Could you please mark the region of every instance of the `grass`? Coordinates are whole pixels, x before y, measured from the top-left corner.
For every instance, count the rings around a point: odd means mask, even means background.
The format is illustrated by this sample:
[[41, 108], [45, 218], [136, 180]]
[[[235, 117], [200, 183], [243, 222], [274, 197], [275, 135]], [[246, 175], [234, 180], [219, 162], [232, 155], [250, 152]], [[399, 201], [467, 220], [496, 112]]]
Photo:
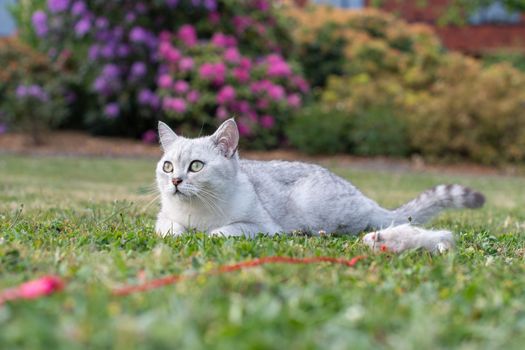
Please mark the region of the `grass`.
[[63, 158], [38, 158], [1, 156], [0, 164], [0, 290], [45, 274], [57, 274], [69, 281], [65, 291], [40, 300], [12, 302], [0, 307], [0, 348], [5, 349], [149, 348], [160, 349], [315, 349], [391, 349], [461, 348], [466, 349], [522, 348], [525, 337], [525, 237], [525, 179], [508, 177], [454, 176], [443, 174], [391, 173], [332, 167], [335, 172], [350, 179], [367, 194], [387, 206], [397, 206], [434, 184], [455, 182], [469, 185], [484, 192], [489, 200], [487, 206], [479, 211], [450, 212], [441, 216], [430, 225], [450, 229], [456, 233], [458, 246], [455, 252], [439, 257], [423, 252], [408, 252], [396, 257], [388, 254], [373, 255], [353, 268], [329, 265], [292, 266], [274, 265], [220, 276], [204, 277], [148, 292], [124, 297], [111, 297], [109, 290], [124, 283], [137, 283], [139, 274], [151, 278], [176, 273], [206, 271], [218, 265], [261, 256], [280, 255], [303, 257], [322, 255], [346, 257], [370, 253], [353, 237], [259, 237], [255, 240], [212, 238], [199, 234], [163, 239], [152, 234], [156, 205], [146, 206], [154, 196], [149, 193], [153, 179], [154, 160]]

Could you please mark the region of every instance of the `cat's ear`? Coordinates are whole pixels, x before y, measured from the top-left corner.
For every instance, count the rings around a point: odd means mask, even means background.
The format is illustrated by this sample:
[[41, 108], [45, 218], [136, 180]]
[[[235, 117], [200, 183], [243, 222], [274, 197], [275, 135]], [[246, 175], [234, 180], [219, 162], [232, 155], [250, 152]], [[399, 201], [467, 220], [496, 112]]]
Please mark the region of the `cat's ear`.
[[177, 135], [168, 125], [161, 121], [158, 122], [158, 127], [159, 139], [161, 144], [164, 151], [167, 151], [170, 146], [175, 142], [178, 137]]
[[233, 118], [232, 118], [225, 121], [217, 130], [211, 137], [212, 141], [213, 141], [220, 151], [225, 157], [230, 158], [236, 153], [238, 146], [239, 138], [239, 134], [237, 125]]

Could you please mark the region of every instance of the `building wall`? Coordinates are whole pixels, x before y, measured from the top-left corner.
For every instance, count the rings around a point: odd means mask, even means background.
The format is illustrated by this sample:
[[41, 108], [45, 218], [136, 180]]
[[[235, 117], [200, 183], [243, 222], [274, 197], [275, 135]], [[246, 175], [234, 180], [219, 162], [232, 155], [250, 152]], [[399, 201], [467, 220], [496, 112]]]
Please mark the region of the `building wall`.
[[[397, 14], [408, 21], [413, 22], [425, 22], [433, 25], [443, 13], [449, 4], [451, 0], [427, 0], [425, 5], [418, 5], [425, 2], [417, 0], [381, 0], [381, 8], [389, 12]], [[367, 2], [370, 3], [370, 0]]]
[[[410, 22], [424, 22], [434, 27], [446, 47], [453, 50], [457, 50], [473, 54], [480, 54], [487, 51], [506, 50], [514, 50], [525, 51], [525, 14], [513, 14], [506, 20], [491, 22], [490, 19], [498, 18], [497, 13], [501, 14], [501, 9], [493, 8], [473, 16], [469, 19], [471, 23], [463, 26], [439, 26], [438, 21], [449, 5], [451, 0], [382, 0], [381, 7], [386, 11], [396, 14]], [[326, 3], [341, 7], [350, 7], [357, 8], [361, 1], [327, 0], [310, 0], [310, 2], [321, 3]], [[372, 0], [363, 0], [363, 6], [370, 6]], [[305, 4], [308, 0], [294, 0], [301, 5]], [[350, 3], [355, 6], [344, 6]]]
[[479, 16], [471, 16], [471, 22], [477, 24], [469, 24], [462, 26], [441, 26], [437, 23], [449, 4], [451, 0], [427, 0], [427, 6], [418, 6], [419, 0], [383, 0], [382, 7], [386, 11], [398, 14], [403, 18], [410, 22], [423, 22], [435, 26], [436, 31], [447, 48], [461, 51], [473, 54], [477, 54], [489, 51], [502, 50], [516, 50], [525, 51], [525, 14], [514, 14], [508, 16], [508, 23], [503, 20], [490, 22], [490, 13], [495, 13], [494, 8], [489, 9], [488, 16], [485, 16], [487, 23], [480, 23]]

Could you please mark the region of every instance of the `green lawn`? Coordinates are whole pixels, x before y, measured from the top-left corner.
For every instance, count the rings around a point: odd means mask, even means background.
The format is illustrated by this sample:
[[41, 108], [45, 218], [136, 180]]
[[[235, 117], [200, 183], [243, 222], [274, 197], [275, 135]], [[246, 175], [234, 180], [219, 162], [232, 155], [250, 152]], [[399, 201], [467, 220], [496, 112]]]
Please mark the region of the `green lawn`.
[[454, 230], [458, 243], [457, 251], [443, 256], [432, 256], [424, 252], [411, 252], [400, 255], [373, 255], [353, 268], [329, 265], [292, 266], [274, 265], [219, 276], [199, 278], [149, 292], [123, 297], [112, 297], [109, 290], [124, 283], [136, 283], [138, 274], [143, 271], [149, 279], [175, 273], [206, 271], [218, 265], [261, 256], [280, 255], [303, 257], [322, 255], [346, 257], [370, 253], [353, 237], [260, 237], [254, 240], [242, 239], [208, 238], [201, 234], [162, 239], [153, 234], [154, 217], [157, 209], [153, 187], [154, 160], [63, 158], [38, 158], [2, 156], [0, 160], [0, 290], [45, 274], [57, 274], [69, 281], [65, 291], [40, 300], [12, 302], [0, 307], [0, 349], [32, 348], [55, 349], [97, 348], [212, 349], [355, 349], [366, 348], [427, 349], [431, 348], [492, 349], [522, 348], [525, 341], [525, 179], [508, 177], [452, 176], [445, 174], [388, 173], [333, 167], [335, 172], [350, 179], [367, 194], [387, 206], [397, 206], [432, 185], [455, 182], [475, 187], [487, 195], [488, 204], [483, 210], [452, 212], [442, 215], [430, 225]]

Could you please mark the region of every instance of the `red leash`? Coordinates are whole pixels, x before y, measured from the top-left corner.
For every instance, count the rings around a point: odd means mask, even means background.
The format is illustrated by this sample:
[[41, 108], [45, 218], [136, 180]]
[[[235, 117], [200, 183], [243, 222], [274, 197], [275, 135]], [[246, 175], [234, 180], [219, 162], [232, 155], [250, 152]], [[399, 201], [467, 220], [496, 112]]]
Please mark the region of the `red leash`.
[[[280, 256], [271, 256], [269, 257], [263, 257], [228, 265], [222, 265], [215, 269], [208, 272], [185, 275], [176, 274], [152, 280], [136, 285], [127, 285], [112, 290], [111, 293], [116, 296], [125, 296], [133, 293], [147, 291], [176, 283], [185, 280], [195, 278], [201, 275], [218, 275], [268, 264], [282, 263], [283, 264], [315, 264], [324, 262], [343, 265], [349, 267], [353, 267], [361, 260], [365, 259], [365, 256], [357, 256], [351, 259], [346, 259], [327, 257], [296, 258]], [[66, 284], [59, 276], [45, 276], [40, 278], [26, 282], [16, 287], [4, 290], [0, 294], [0, 305], [7, 301], [22, 299], [34, 299], [49, 295], [62, 290]]]
[[358, 256], [351, 259], [344, 259], [329, 257], [296, 258], [280, 256], [271, 256], [269, 257], [264, 257], [233, 264], [220, 266], [213, 270], [206, 273], [199, 273], [188, 275], [172, 275], [165, 277], [148, 281], [142, 284], [125, 286], [112, 290], [112, 295], [123, 296], [138, 292], [146, 291], [168, 285], [174, 284], [181, 281], [194, 278], [204, 274], [211, 275], [218, 275], [248, 268], [251, 268], [267, 264], [283, 263], [284, 264], [312, 264], [324, 262], [345, 265], [352, 268], [357, 262], [365, 258], [365, 256]]

